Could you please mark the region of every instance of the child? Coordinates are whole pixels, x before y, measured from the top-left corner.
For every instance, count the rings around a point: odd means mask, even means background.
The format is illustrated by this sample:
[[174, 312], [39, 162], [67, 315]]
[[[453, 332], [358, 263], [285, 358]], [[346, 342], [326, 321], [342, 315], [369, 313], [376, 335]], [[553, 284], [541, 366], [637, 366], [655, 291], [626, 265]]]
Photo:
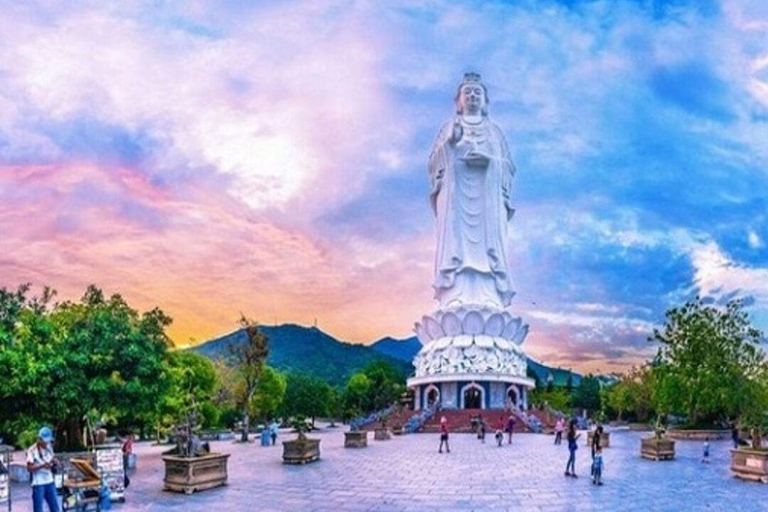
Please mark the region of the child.
[[703, 448], [703, 454], [702, 463], [708, 463], [710, 462], [709, 458], [710, 454], [710, 446], [708, 436], [705, 440]]
[[603, 462], [602, 449], [600, 446], [596, 446], [595, 453], [592, 467], [593, 485], [603, 485], [602, 478], [602, 470], [604, 466]]
[[495, 434], [495, 436], [498, 446], [501, 447], [503, 443], [503, 432], [505, 424], [504, 423], [504, 419], [502, 416], [499, 420]]
[[443, 444], [445, 444], [446, 449], [448, 454], [450, 450], [448, 442], [448, 434], [449, 434], [447, 422], [447, 417], [443, 416], [440, 421], [440, 438], [439, 453], [442, 453]]

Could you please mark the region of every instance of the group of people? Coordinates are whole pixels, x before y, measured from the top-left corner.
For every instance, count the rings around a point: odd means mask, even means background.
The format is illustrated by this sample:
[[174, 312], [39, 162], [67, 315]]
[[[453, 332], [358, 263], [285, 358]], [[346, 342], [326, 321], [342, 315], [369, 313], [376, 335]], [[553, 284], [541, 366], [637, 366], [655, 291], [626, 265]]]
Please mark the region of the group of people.
[[[602, 473], [604, 466], [602, 451], [602, 447], [603, 427], [599, 424], [593, 433], [590, 445], [592, 461], [591, 470], [592, 483], [595, 485], [603, 485], [602, 477]], [[566, 466], [565, 473], [565, 477], [578, 478], [575, 469], [576, 452], [578, 448], [577, 440], [579, 439], [581, 434], [577, 432], [577, 420], [571, 419], [568, 423], [567, 433], [566, 436], [569, 455]], [[561, 444], [564, 425], [564, 418], [559, 418], [555, 426], [555, 445]]]
[[275, 445], [277, 440], [279, 425], [275, 420], [272, 423], [264, 427], [261, 433], [261, 439], [260, 437], [261, 446], [269, 446], [271, 441], [271, 445]]
[[[507, 432], [507, 442], [511, 445], [516, 421], [515, 415], [511, 414], [505, 421], [505, 416], [500, 416], [495, 428], [495, 437], [498, 447], [503, 446], [504, 433]], [[484, 443], [487, 430], [487, 425], [481, 413], [471, 419], [471, 427], [473, 432], [477, 435], [477, 439]], [[440, 438], [439, 453], [443, 453], [444, 445], [448, 454], [450, 452], [448, 440], [449, 436], [449, 430], [447, 418], [443, 415], [440, 420]]]

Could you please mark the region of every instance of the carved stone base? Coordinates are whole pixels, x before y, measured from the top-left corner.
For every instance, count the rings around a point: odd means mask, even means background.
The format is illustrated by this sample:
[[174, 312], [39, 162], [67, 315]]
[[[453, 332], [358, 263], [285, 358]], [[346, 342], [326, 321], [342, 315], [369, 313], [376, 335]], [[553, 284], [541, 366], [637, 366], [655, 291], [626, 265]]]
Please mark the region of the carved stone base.
[[749, 448], [738, 448], [740, 449], [731, 450], [732, 458], [731, 470], [737, 478], [764, 483], [768, 483], [768, 450], [757, 450]]
[[319, 447], [320, 443], [320, 439], [314, 439], [305, 437], [301, 437], [297, 439], [289, 441], [283, 441], [284, 450], [283, 455], [283, 462], [287, 464], [303, 464], [313, 462], [320, 458], [320, 452]]
[[668, 429], [665, 435], [671, 439], [680, 440], [705, 441], [706, 440], [721, 440], [730, 438], [730, 430], [694, 430]]
[[229, 454], [209, 454], [203, 456], [188, 458], [168, 455], [162, 457], [165, 464], [165, 470], [164, 489], [169, 491], [182, 492], [189, 495], [197, 491], [201, 491], [224, 485], [226, 485], [228, 476], [227, 465]]
[[374, 439], [378, 441], [390, 440], [391, 439], [391, 435], [388, 429], [384, 428], [376, 428], [374, 432]]
[[658, 439], [654, 437], [641, 439], [641, 456], [646, 459], [658, 461], [663, 460], [672, 460], [675, 455], [675, 441], [670, 439]]
[[345, 433], [345, 442], [344, 444], [345, 448], [362, 448], [367, 447], [367, 431], [350, 431]]

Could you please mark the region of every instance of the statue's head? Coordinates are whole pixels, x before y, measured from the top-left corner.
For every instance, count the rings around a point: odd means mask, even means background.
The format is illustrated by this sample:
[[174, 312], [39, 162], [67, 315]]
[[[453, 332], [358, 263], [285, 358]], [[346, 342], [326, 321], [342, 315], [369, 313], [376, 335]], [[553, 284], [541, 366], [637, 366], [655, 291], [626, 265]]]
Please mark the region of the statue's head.
[[455, 100], [457, 113], [464, 115], [481, 115], [486, 116], [488, 113], [488, 105], [489, 101], [486, 87], [482, 82], [479, 74], [472, 72], [464, 74], [462, 82], [458, 88]]

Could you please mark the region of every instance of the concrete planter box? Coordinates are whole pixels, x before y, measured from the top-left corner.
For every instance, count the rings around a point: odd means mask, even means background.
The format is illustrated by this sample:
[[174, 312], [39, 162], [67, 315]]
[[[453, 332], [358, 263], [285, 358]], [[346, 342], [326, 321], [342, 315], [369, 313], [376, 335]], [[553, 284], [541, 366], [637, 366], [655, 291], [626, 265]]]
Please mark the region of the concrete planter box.
[[308, 438], [303, 435], [298, 438], [290, 441], [283, 441], [284, 450], [283, 455], [283, 462], [287, 464], [303, 464], [316, 461], [320, 456], [320, 439], [316, 439]]
[[374, 432], [374, 439], [378, 441], [390, 440], [391, 439], [391, 435], [388, 429], [384, 428], [376, 428]]
[[693, 430], [671, 429], [666, 432], [666, 436], [672, 439], [686, 441], [686, 440], [703, 441], [709, 439], [710, 441], [726, 439], [730, 438], [731, 434], [729, 430]]
[[189, 495], [197, 491], [202, 491], [220, 486], [226, 485], [228, 476], [227, 465], [229, 454], [211, 454], [191, 458], [168, 455], [162, 457], [165, 464], [165, 470], [164, 489], [169, 491], [182, 492]]
[[[610, 433], [604, 431], [601, 436], [600, 443], [601, 448], [608, 448], [610, 445]], [[594, 431], [589, 431], [587, 434], [587, 446], [591, 446], [594, 435]]]
[[663, 460], [672, 460], [675, 455], [675, 441], [670, 439], [663, 438], [658, 440], [656, 437], [641, 439], [641, 456], [646, 459], [658, 461]]
[[402, 435], [404, 434], [404, 430], [402, 425], [394, 425], [392, 429], [392, 434], [395, 435]]
[[345, 433], [345, 442], [344, 444], [345, 448], [362, 448], [367, 447], [367, 431], [350, 431]]
[[731, 470], [737, 478], [764, 483], [768, 483], [768, 450], [757, 450], [749, 448], [738, 448], [740, 449], [731, 450], [732, 456]]

